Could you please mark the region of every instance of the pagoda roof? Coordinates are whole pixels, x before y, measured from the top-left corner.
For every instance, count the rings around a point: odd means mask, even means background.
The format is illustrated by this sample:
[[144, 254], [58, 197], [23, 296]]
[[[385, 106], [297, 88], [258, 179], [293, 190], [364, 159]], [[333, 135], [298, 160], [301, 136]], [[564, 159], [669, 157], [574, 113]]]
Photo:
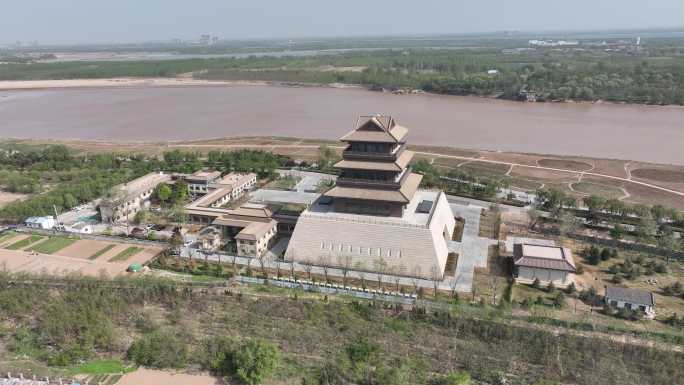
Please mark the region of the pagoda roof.
[[402, 141], [408, 132], [408, 129], [395, 123], [394, 119], [389, 116], [376, 115], [368, 117], [360, 117], [358, 121], [356, 129], [343, 136], [340, 140], [345, 141], [371, 142], [382, 143], [398, 143]]
[[407, 167], [413, 157], [414, 153], [407, 150], [402, 152], [396, 160], [391, 162], [384, 161], [360, 160], [353, 160], [343, 159], [334, 165], [335, 168], [349, 169], [366, 170], [388, 171], [393, 172], [400, 172]]
[[422, 179], [422, 175], [411, 173], [406, 179], [400, 189], [388, 190], [336, 186], [323, 195], [335, 198], [362, 199], [363, 200], [405, 203], [409, 203], [417, 190]]

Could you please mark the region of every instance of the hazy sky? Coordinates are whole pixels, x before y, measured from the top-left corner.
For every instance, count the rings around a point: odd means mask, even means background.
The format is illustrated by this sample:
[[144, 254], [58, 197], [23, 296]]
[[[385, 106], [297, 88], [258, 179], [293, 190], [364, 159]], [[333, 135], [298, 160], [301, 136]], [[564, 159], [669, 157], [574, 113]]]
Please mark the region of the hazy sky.
[[0, 42], [29, 41], [37, 40], [44, 43], [131, 42], [180, 38], [195, 38], [204, 33], [215, 35], [228, 39], [369, 35], [487, 32], [505, 30], [559, 30], [673, 27], [684, 26], [684, 0], [413, 0], [181, 0], [0, 0]]

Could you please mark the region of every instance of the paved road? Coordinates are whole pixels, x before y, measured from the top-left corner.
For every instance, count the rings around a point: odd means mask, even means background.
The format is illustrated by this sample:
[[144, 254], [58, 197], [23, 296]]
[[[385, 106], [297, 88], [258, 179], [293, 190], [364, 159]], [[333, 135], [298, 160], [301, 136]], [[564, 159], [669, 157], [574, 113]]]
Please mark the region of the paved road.
[[479, 236], [480, 215], [483, 207], [478, 205], [466, 205], [459, 203], [450, 203], [452, 211], [456, 217], [460, 217], [465, 220], [463, 234], [461, 242], [453, 241], [449, 242], [449, 251], [458, 254], [458, 260], [454, 277], [447, 277], [444, 282], [450, 287], [455, 287], [458, 292], [471, 292], [474, 278], [474, 269], [477, 267], [486, 267], [488, 254], [490, 245], [495, 245], [497, 241]]

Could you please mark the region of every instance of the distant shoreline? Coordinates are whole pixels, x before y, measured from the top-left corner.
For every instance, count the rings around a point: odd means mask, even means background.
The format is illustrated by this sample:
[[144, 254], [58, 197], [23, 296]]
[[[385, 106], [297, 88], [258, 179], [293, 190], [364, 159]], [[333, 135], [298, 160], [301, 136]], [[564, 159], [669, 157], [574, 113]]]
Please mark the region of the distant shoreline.
[[368, 89], [360, 85], [352, 85], [337, 83], [326, 84], [267, 81], [248, 81], [232, 80], [228, 81], [196, 79], [187, 77], [147, 78], [123, 77], [121, 78], [81, 79], [39, 80], [18, 80], [0, 81], [0, 91], [42, 90], [82, 88], [124, 88], [147, 87], [182, 87], [205, 86], [272, 86], [295, 87], [315, 87]]
[[[396, 92], [389, 90], [375, 90], [360, 84], [330, 83], [315, 83], [276, 81], [239, 80], [215, 80], [197, 79], [190, 77], [122, 77], [118, 78], [78, 79], [28, 80], [6, 80], [0, 81], [0, 92], [5, 91], [57, 90], [78, 89], [136, 88], [155, 87], [220, 87], [243, 86], [260, 86], [306, 88], [353, 89], [390, 94], [398, 96], [406, 96], [419, 94], [440, 97], [449, 97], [470, 98], [484, 100], [500, 101], [512, 103], [526, 103], [521, 101], [498, 98], [493, 95], [487, 96], [444, 94], [428, 92], [412, 89], [401, 89]], [[532, 102], [532, 104], [562, 104], [595, 105], [634, 106], [674, 108], [684, 108], [684, 106], [673, 104], [652, 104], [606, 101], [602, 100], [590, 101], [582, 101], [570, 99], [562, 101], [548, 101]]]

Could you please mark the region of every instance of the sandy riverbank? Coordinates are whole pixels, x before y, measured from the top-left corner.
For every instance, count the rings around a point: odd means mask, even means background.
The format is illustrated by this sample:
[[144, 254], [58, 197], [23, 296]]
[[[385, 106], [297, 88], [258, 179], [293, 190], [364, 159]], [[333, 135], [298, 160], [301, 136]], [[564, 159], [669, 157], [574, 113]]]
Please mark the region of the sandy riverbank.
[[296, 83], [261, 81], [223, 81], [196, 79], [189, 77], [163, 78], [128, 78], [79, 79], [43, 80], [0, 81], [0, 91], [27, 90], [54, 89], [85, 88], [114, 88], [137, 87], [178, 87], [201, 86], [244, 86], [248, 85], [257, 86], [272, 86], [311, 87], [348, 88], [358, 88], [361, 86], [334, 83], [330, 84], [312, 84]]

